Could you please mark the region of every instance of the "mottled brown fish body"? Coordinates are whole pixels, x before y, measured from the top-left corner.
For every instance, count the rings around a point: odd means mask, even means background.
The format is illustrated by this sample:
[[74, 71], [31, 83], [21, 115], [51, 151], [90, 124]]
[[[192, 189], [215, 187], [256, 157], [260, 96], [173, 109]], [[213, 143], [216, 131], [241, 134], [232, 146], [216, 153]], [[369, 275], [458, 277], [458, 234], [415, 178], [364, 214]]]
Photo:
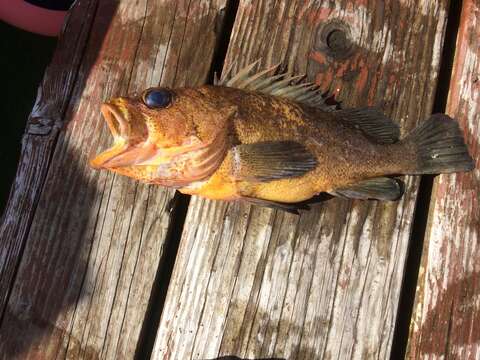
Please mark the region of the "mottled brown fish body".
[[403, 142], [392, 144], [380, 144], [373, 142], [364, 135], [362, 131], [346, 124], [332, 112], [328, 112], [294, 103], [287, 99], [222, 87], [205, 86], [198, 90], [215, 98], [224, 98], [227, 103], [237, 104], [237, 115], [232, 119], [233, 125], [232, 139], [238, 143], [247, 144], [269, 141], [282, 141], [291, 140], [302, 144], [315, 155], [318, 163], [315, 169], [299, 177], [263, 182], [238, 181], [231, 175], [236, 165], [232, 159], [232, 151], [230, 151], [219, 169], [207, 181], [179, 189], [183, 193], [200, 195], [213, 199], [234, 199], [246, 196], [281, 202], [298, 202], [308, 199], [321, 192], [326, 192], [366, 179], [384, 175], [403, 173], [405, 170], [416, 167], [416, 159], [410, 148]]

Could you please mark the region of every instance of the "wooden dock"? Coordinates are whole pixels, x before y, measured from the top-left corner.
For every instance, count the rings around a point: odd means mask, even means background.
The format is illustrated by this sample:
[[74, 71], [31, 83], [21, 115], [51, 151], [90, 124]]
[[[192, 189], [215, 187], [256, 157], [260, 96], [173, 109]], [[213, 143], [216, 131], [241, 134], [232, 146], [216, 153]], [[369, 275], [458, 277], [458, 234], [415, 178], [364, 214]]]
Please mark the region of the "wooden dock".
[[[309, 0], [177, 0], [78, 0], [71, 12], [52, 61], [45, 74], [23, 138], [22, 153], [12, 191], [0, 225], [0, 359], [362, 359], [480, 359], [480, 0], [423, 0], [419, 1]], [[88, 159], [112, 141], [98, 108], [104, 100], [160, 84], [175, 87], [212, 82], [213, 72], [232, 65], [235, 70], [259, 58], [263, 67], [278, 63], [294, 73], [305, 74], [347, 107], [377, 105], [401, 125], [403, 135], [435, 111], [444, 111], [458, 119], [477, 167], [472, 173], [423, 177], [405, 177], [406, 193], [398, 202], [352, 201], [335, 198], [322, 202], [300, 216], [241, 203], [216, 202], [177, 194], [172, 190], [141, 184], [124, 177], [90, 169]]]

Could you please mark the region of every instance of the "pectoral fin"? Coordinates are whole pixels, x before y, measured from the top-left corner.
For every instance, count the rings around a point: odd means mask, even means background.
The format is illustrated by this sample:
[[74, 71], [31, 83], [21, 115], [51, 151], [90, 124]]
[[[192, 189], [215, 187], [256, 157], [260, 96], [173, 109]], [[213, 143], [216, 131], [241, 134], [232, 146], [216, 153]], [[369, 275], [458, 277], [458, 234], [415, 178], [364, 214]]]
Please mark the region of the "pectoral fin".
[[313, 170], [317, 165], [316, 159], [305, 146], [297, 142], [291, 141], [269, 141], [250, 144], [237, 145], [233, 150], [233, 175], [237, 180], [256, 181], [262, 182], [302, 176], [309, 171]]
[[398, 180], [389, 178], [382, 177], [371, 179], [356, 183], [347, 187], [338, 188], [333, 191], [329, 192], [331, 195], [349, 198], [352, 199], [361, 199], [366, 200], [366, 199], [389, 200], [397, 200], [403, 193], [403, 184]]

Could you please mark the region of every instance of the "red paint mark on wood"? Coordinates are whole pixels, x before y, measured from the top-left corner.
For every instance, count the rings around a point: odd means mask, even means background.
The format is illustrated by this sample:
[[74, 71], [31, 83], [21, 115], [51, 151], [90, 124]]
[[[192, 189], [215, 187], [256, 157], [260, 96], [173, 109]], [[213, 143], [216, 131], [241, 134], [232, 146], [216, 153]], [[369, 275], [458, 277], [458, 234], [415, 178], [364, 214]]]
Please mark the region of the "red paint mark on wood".
[[325, 56], [322, 52], [318, 51], [312, 51], [309, 56], [309, 58], [317, 62], [318, 64], [323, 65], [327, 63], [326, 57]]
[[316, 75], [315, 83], [319, 86], [323, 93], [328, 91], [333, 80], [333, 73], [329, 71], [324, 73], [321, 72]]
[[308, 19], [310, 23], [317, 24], [328, 19], [333, 9], [325, 7], [322, 7], [316, 11], [311, 11], [308, 16]]
[[[480, 272], [476, 272], [447, 285], [447, 288], [438, 295], [436, 304], [428, 304], [425, 319], [418, 332], [422, 334], [419, 345], [423, 354], [428, 355], [434, 354], [439, 355], [445, 354], [445, 348], [439, 345], [439, 339], [449, 339], [450, 346], [454, 346], [458, 348], [464, 347], [470, 345], [474, 347], [476, 343], [480, 342], [480, 313], [478, 310], [478, 303], [480, 300], [480, 286], [472, 286], [472, 284], [480, 284]], [[466, 350], [462, 359], [474, 359], [472, 352], [469, 357]], [[472, 331], [472, 324], [476, 329]]]
[[359, 75], [357, 80], [356, 89], [359, 93], [361, 93], [365, 90], [368, 78], [368, 68], [364, 67], [364, 62], [360, 59], [359, 66]]

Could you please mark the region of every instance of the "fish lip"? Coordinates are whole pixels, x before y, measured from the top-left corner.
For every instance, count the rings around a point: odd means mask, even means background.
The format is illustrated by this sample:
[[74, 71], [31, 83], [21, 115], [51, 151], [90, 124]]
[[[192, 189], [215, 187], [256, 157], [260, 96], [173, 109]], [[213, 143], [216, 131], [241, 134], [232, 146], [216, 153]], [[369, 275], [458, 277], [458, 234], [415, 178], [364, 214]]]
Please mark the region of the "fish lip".
[[123, 115], [115, 105], [108, 103], [103, 103], [100, 109], [114, 139], [114, 145], [108, 149], [98, 154], [89, 161], [91, 167], [96, 169], [107, 168], [108, 166], [108, 162], [122, 153], [127, 149], [128, 124]]
[[128, 144], [124, 142], [116, 142], [113, 146], [106, 150], [98, 154], [94, 157], [90, 159], [89, 163], [92, 168], [96, 169], [109, 168], [109, 162], [116, 157], [121, 154], [125, 152], [128, 148]]
[[104, 118], [108, 125], [112, 135], [116, 139], [120, 137], [124, 139], [127, 135], [127, 128], [128, 130], [127, 122], [124, 117], [122, 113], [119, 111], [117, 107], [113, 105], [108, 103], [101, 104], [101, 112]]

